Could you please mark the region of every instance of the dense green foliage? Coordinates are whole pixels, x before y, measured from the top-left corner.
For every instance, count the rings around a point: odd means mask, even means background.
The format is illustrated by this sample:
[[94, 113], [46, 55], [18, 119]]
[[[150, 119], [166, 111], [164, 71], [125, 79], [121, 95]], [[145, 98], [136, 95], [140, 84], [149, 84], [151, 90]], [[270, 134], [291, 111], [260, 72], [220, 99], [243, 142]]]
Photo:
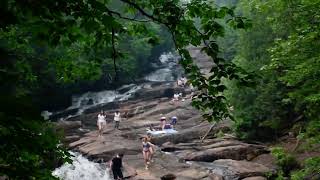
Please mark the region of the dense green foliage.
[[304, 167], [303, 169], [296, 171], [291, 173], [291, 179], [294, 180], [308, 179], [315, 180], [320, 178], [320, 157], [312, 157], [314, 158], [309, 158], [305, 160]]
[[271, 150], [272, 155], [275, 157], [277, 166], [279, 167], [278, 174], [280, 176], [288, 176], [291, 170], [296, 168], [298, 167], [298, 163], [294, 156], [290, 154], [285, 152], [283, 148], [279, 147], [276, 147]]
[[236, 121], [236, 130], [241, 137], [246, 138], [264, 139], [273, 138], [280, 134], [283, 129], [291, 127], [297, 121], [302, 121], [307, 124], [310, 123], [305, 135], [311, 137], [319, 134], [319, 104], [320, 100], [319, 95], [320, 82], [319, 78], [320, 58], [319, 50], [320, 46], [319, 34], [320, 22], [320, 15], [318, 10], [320, 7], [319, 1], [308, 0], [306, 1], [280, 1], [276, 0], [268, 1], [246, 1], [244, 0], [240, 2], [240, 11], [253, 20], [253, 26], [250, 30], [240, 33], [239, 38], [239, 47], [234, 61], [243, 68], [256, 73], [258, 85], [253, 88], [245, 88], [232, 85], [231, 102], [234, 105]]
[[[228, 83], [228, 95], [231, 104], [234, 108], [233, 114], [235, 121], [235, 131], [240, 138], [251, 140], [274, 140], [278, 137], [283, 135], [289, 131], [299, 139], [297, 145], [302, 144], [308, 148], [318, 147], [320, 140], [320, 112], [319, 114], [320, 100], [319, 92], [320, 86], [319, 72], [320, 66], [320, 1], [314, 0], [301, 0], [291, 1], [271, 0], [267, 1], [259, 0], [240, 0], [236, 11], [252, 19], [252, 28], [238, 33], [238, 41], [236, 47], [231, 46], [236, 52], [233, 61], [238, 65], [247, 70], [256, 74], [255, 80], [256, 84], [254, 87], [247, 87], [239, 86], [236, 82]], [[279, 170], [276, 179], [285, 179], [290, 176], [293, 179], [319, 179], [319, 162], [317, 157], [306, 160], [302, 169], [295, 172], [292, 172], [297, 166], [294, 156], [285, 152], [283, 148], [274, 148], [272, 152], [276, 159]]]

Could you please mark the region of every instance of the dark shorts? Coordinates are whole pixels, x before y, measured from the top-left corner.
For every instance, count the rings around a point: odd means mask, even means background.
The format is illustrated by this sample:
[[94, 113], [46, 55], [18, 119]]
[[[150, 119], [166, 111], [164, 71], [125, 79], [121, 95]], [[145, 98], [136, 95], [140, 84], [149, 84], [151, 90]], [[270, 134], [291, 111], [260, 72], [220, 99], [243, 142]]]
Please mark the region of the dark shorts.
[[115, 180], [119, 179], [117, 178], [123, 179], [123, 177], [122, 170], [120, 169], [112, 169], [113, 175]]

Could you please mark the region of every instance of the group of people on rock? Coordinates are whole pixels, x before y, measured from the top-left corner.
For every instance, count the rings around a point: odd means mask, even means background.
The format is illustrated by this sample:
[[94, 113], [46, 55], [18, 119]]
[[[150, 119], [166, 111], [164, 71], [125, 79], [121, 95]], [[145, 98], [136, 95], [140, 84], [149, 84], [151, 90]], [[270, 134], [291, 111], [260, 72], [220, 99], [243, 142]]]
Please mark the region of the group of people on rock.
[[[155, 152], [156, 148], [156, 146], [152, 143], [151, 142], [151, 134], [146, 135], [148, 136], [142, 137], [142, 152], [144, 161], [145, 169], [147, 170], [149, 169], [149, 165], [153, 162], [153, 156]], [[123, 179], [122, 166], [122, 159], [124, 155], [123, 153], [119, 153], [114, 157], [110, 160], [110, 168], [113, 174], [115, 180], [119, 180]], [[173, 128], [177, 123], [178, 118], [175, 116], [171, 117], [171, 119], [170, 123], [167, 123], [167, 118], [163, 115], [160, 119], [160, 126], [161, 130], [173, 129]], [[167, 174], [160, 178], [163, 180], [173, 180], [177, 177], [171, 174]], [[115, 118], [120, 118], [120, 117], [118, 110], [115, 114]], [[151, 124], [150, 129], [152, 131], [156, 130]], [[98, 118], [98, 122], [99, 120], [99, 116], [101, 119], [101, 115], [99, 113]], [[113, 120], [117, 123], [118, 120]], [[115, 127], [119, 125], [115, 124]]]
[[[151, 143], [151, 136], [150, 134], [146, 135], [148, 136], [142, 137], [142, 152], [144, 161], [145, 169], [149, 169], [149, 165], [153, 162], [153, 156], [155, 152], [156, 148], [156, 146], [155, 145]], [[110, 160], [110, 168], [113, 174], [115, 180], [119, 180], [123, 179], [122, 168], [122, 163], [123, 153], [119, 153]], [[158, 129], [154, 128], [153, 125], [150, 125], [150, 130], [153, 131], [160, 130], [164, 131], [167, 130], [174, 129], [174, 127], [177, 123], [178, 119], [177, 116], [172, 116], [170, 122], [167, 122], [167, 118], [163, 115], [160, 119], [160, 128]], [[98, 120], [97, 122], [99, 135], [97, 136], [102, 136], [104, 128], [105, 128], [107, 123], [106, 118], [106, 114], [104, 111], [100, 111], [102, 112], [98, 114]], [[119, 129], [119, 125], [121, 120], [121, 115], [119, 111], [114, 112], [114, 116], [113, 120], [114, 122], [114, 127], [115, 129]], [[186, 87], [187, 83], [187, 79], [183, 76], [177, 80], [177, 86], [180, 87]], [[182, 93], [175, 93], [172, 102], [179, 101], [181, 98], [183, 102], [184, 100]], [[175, 180], [176, 176], [172, 174], [168, 174], [161, 177], [161, 180]]]
[[[107, 122], [106, 114], [103, 110], [98, 114], [97, 121], [98, 133], [98, 137], [101, 137], [105, 128], [106, 128]], [[115, 129], [119, 129], [119, 125], [121, 120], [121, 115], [119, 111], [116, 111], [114, 114], [114, 120], [113, 118], [114, 123], [114, 127]]]
[[160, 119], [160, 126], [162, 130], [164, 130], [173, 129], [174, 127], [177, 123], [177, 118], [178, 117], [174, 116], [171, 118], [171, 122], [169, 123], [167, 123], [167, 120], [165, 116], [162, 116]]

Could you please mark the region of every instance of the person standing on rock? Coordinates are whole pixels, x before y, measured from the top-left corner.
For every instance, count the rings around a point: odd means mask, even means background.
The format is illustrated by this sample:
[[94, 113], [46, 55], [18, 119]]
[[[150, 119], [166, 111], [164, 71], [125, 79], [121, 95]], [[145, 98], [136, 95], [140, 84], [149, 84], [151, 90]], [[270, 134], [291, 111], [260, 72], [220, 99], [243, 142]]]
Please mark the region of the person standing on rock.
[[110, 162], [110, 167], [112, 171], [114, 178], [114, 180], [121, 180], [123, 179], [122, 166], [122, 162], [123, 154], [121, 153], [118, 154], [113, 158], [112, 159]]
[[147, 142], [151, 145], [149, 149], [150, 150], [149, 161], [152, 162], [153, 162], [153, 156], [155, 152], [155, 145], [151, 143], [152, 138], [151, 134], [148, 134], [147, 137]]
[[115, 127], [114, 125], [115, 129], [119, 129], [120, 119], [121, 121], [120, 112], [118, 111], [116, 111], [114, 115], [114, 117]]
[[148, 170], [148, 166], [150, 163], [150, 153], [151, 143], [149, 142], [148, 141], [146, 137], [145, 136], [142, 140], [142, 149], [145, 166], [145, 169]]
[[98, 115], [97, 125], [98, 127], [98, 137], [102, 136], [104, 128], [105, 128], [106, 124], [106, 117], [104, 113], [104, 111], [101, 111]]

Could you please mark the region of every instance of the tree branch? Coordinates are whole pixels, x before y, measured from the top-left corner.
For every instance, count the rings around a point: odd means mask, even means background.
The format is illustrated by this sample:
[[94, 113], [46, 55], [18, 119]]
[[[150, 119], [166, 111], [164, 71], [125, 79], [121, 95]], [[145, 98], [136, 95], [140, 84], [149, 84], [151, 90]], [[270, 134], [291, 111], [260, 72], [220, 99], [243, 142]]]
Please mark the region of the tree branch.
[[140, 19], [126, 17], [121, 15], [121, 13], [111, 10], [107, 8], [108, 14], [111, 15], [113, 14], [119, 17], [119, 18], [131, 21], [142, 22], [150, 22], [150, 20], [138, 20]]
[[155, 17], [154, 16], [149, 14], [137, 4], [130, 0], [120, 0], [120, 1], [133, 7], [138, 10], [141, 14], [147, 17], [152, 20], [162, 24], [166, 24], [166, 23], [161, 21], [161, 20]]

